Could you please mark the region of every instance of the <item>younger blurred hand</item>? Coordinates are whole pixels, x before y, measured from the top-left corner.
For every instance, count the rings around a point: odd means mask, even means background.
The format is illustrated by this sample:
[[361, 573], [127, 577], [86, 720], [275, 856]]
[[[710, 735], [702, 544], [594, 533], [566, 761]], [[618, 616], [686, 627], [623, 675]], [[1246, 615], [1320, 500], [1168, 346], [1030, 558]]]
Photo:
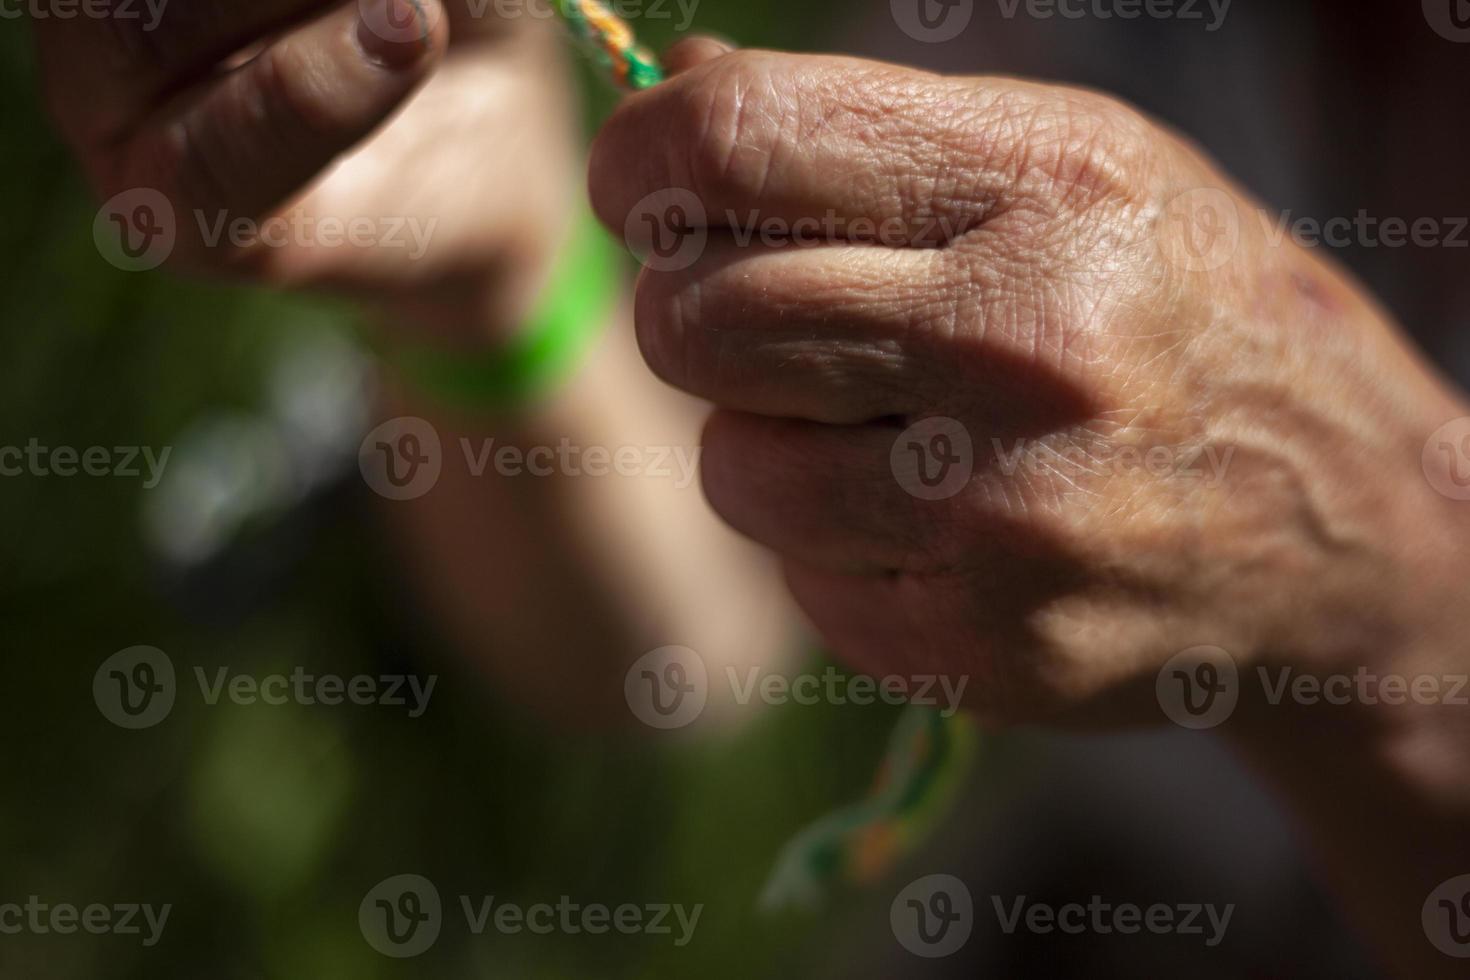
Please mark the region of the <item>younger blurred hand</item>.
[[457, 335], [509, 328], [534, 300], [541, 275], [560, 243], [577, 177], [573, 119], [557, 39], [546, 18], [476, 19], [462, 0], [368, 0], [334, 5], [315, 0], [201, 1], [164, 6], [158, 17], [36, 21], [45, 93], [53, 115], [102, 199], [114, 199], [124, 227], [140, 188], [166, 197], [177, 237], [169, 262], [176, 268], [234, 275], [269, 284], [322, 287], [379, 303], [391, 317]]

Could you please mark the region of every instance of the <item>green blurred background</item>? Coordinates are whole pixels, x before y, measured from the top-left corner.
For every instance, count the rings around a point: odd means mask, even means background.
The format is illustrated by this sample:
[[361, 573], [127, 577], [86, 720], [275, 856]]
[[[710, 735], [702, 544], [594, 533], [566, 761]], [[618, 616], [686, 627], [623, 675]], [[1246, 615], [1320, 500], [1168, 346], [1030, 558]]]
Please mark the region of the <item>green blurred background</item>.
[[[258, 978], [775, 976], [838, 970], [833, 950], [855, 902], [886, 921], [886, 900], [846, 895], [826, 915], [759, 916], [754, 901], [779, 846], [806, 822], [867, 788], [893, 712], [827, 708], [778, 709], [733, 742], [695, 747], [572, 738], [525, 720], [438, 643], [407, 598], [351, 459], [339, 459], [364, 370], [345, 311], [325, 303], [117, 270], [101, 259], [91, 234], [96, 205], [39, 108], [25, 22], [0, 23], [0, 69], [9, 97], [1, 120], [8, 193], [0, 236], [6, 284], [0, 304], [0, 445], [171, 447], [167, 479], [151, 490], [135, 478], [0, 479], [4, 550], [0, 586], [7, 664], [0, 756], [6, 798], [0, 808], [0, 901], [171, 903], [173, 912], [157, 947], [123, 936], [0, 935], [0, 976], [17, 978], [166, 977]], [[692, 944], [677, 950], [667, 936], [471, 936], [450, 906], [461, 893], [513, 901], [672, 902], [706, 905]], [[440, 675], [429, 711], [418, 720], [388, 708], [206, 705], [192, 690], [192, 668], [261, 674], [298, 665], [323, 673]], [[377, 881], [406, 871], [428, 875], [445, 899], [447, 924], [435, 948], [417, 960], [395, 961], [373, 952], [357, 929], [358, 902]], [[179, 672], [181, 695], [170, 717], [153, 729], [125, 732], [105, 720], [90, 697], [93, 673], [111, 653], [141, 643], [166, 650]], [[823, 8], [750, 0], [699, 8], [699, 27], [762, 45], [801, 46]], [[334, 463], [304, 479], [290, 467], [310, 451]], [[605, 110], [612, 96], [589, 77], [589, 120]]]

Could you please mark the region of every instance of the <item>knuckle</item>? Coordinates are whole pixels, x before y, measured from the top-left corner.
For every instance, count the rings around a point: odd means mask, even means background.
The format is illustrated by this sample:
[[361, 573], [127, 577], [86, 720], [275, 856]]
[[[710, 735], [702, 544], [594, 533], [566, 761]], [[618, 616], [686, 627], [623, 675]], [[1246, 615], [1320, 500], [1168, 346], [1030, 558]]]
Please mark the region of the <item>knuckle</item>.
[[136, 169], [151, 175], [153, 181], [171, 198], [197, 205], [221, 205], [228, 200], [232, 179], [232, 171], [215, 130], [207, 118], [200, 118], [196, 113], [187, 113], [140, 144], [134, 158]]
[[321, 76], [322, 68], [318, 62], [301, 55], [294, 45], [267, 48], [252, 64], [252, 84], [242, 86], [239, 109], [254, 132], [278, 132], [285, 128], [311, 136], [334, 137], [351, 130], [355, 126], [356, 112], [350, 100], [330, 97], [330, 87]]
[[1080, 213], [1099, 206], [1138, 204], [1156, 167], [1157, 131], [1140, 113], [1117, 100], [1087, 92], [1065, 91], [1007, 107], [1015, 114], [1019, 139], [1011, 150], [1018, 186]]
[[715, 61], [684, 94], [678, 109], [680, 129], [692, 135], [683, 143], [687, 148], [686, 174], [694, 192], [708, 200], [751, 200], [760, 196], [766, 184], [786, 115], [781, 100], [770, 97], [777, 82], [771, 62], [758, 53], [740, 53]]
[[628, 110], [624, 107], [616, 111], [596, 134], [589, 147], [587, 187], [589, 203], [594, 213], [604, 225], [620, 234], [629, 215], [619, 212], [624, 205], [621, 198], [630, 168], [630, 162], [620, 150], [621, 137], [627, 125]]
[[[716, 411], [707, 422], [702, 436], [701, 480], [706, 500], [714, 512], [727, 524], [743, 534], [774, 544], [798, 530], [781, 518], [789, 512], [793, 502], [804, 497], [795, 484], [800, 481], [802, 469], [788, 465], [778, 430], [770, 422], [728, 411]], [[796, 544], [793, 539], [783, 542], [788, 548]]]
[[[761, 462], [765, 459], [761, 441], [750, 438], [746, 430], [750, 424], [748, 419], [733, 412], [715, 411], [706, 422], [701, 439], [701, 477], [707, 500], [715, 511], [728, 522], [738, 518], [738, 503], [749, 500], [760, 482]], [[755, 461], [750, 458], [752, 449], [761, 455]]]
[[693, 322], [697, 319], [698, 287], [680, 288], [676, 274], [645, 271], [640, 277], [635, 295], [635, 332], [642, 357], [655, 376], [676, 388], [693, 391], [694, 382], [689, 369], [692, 356], [690, 339]]

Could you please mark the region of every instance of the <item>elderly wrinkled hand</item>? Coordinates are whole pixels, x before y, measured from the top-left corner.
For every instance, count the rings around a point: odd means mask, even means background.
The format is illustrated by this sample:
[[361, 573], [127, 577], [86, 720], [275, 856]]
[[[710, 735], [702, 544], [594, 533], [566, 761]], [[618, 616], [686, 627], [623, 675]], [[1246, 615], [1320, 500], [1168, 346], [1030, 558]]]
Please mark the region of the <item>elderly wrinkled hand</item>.
[[636, 292], [637, 337], [658, 376], [718, 406], [705, 434], [706, 496], [731, 525], [782, 555], [795, 596], [838, 654], [874, 673], [967, 674], [969, 705], [991, 719], [1094, 723], [1160, 717], [1152, 697], [1160, 667], [1191, 647], [1219, 647], [1240, 665], [1282, 661], [1304, 669], [1436, 658], [1462, 634], [1450, 531], [1453, 504], [1431, 486], [1419, 458], [1431, 431], [1466, 412], [1406, 350], [1395, 330], [1338, 270], [1288, 241], [1274, 241], [1256, 206], [1182, 141], [1122, 103], [1087, 91], [991, 78], [953, 78], [858, 60], [741, 51], [708, 61], [625, 103], [596, 140], [590, 184], [598, 215], [648, 258]]

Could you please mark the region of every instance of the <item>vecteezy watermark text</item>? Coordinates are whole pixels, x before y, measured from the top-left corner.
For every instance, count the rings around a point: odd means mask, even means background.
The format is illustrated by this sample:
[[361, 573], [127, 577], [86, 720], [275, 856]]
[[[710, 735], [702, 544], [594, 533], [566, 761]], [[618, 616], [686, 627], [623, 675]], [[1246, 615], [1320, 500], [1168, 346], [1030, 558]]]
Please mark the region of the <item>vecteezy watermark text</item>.
[[[679, 18], [672, 28], [677, 32], [687, 31], [693, 24], [701, 0], [603, 0], [607, 7], [624, 21], [670, 21]], [[490, 16], [503, 20], [525, 17], [536, 19], [549, 19], [558, 15], [547, 0], [465, 0], [467, 10], [472, 17], [479, 18]]]
[[37, 437], [31, 437], [23, 447], [16, 445], [0, 446], [0, 477], [70, 478], [80, 476], [131, 479], [144, 478], [142, 485], [145, 489], [154, 489], [162, 479], [173, 447], [167, 446], [157, 449], [146, 446], [95, 446], [83, 447], [43, 445]]
[[[563, 436], [556, 444], [526, 446], [501, 442], [494, 438], [471, 439], [462, 436], [456, 443], [466, 473], [477, 480], [484, 477], [545, 479], [554, 477], [599, 479], [613, 477], [671, 481], [677, 490], [687, 490], [698, 478], [701, 447], [665, 445], [583, 445]], [[443, 445], [435, 426], [420, 417], [404, 416], [387, 421], [370, 431], [359, 447], [359, 468], [365, 482], [377, 494], [393, 500], [409, 500], [424, 496], [437, 485], [447, 461]]]
[[829, 665], [822, 673], [806, 673], [790, 676], [753, 666], [746, 668], [743, 679], [735, 666], [726, 666], [725, 674], [736, 703], [745, 706], [758, 698], [765, 705], [776, 706], [793, 703], [804, 707], [820, 704], [866, 706], [881, 703], [897, 706], [908, 704], [937, 708], [942, 716], [948, 718], [958, 711], [969, 680], [968, 676], [960, 676], [957, 681], [948, 675], [923, 675], [911, 677], [892, 675], [877, 678], [862, 674], [849, 674]]
[[1086, 904], [1073, 902], [1059, 905], [1030, 901], [1023, 894], [1007, 902], [994, 895], [991, 902], [1002, 931], [1008, 936], [1022, 930], [1039, 935], [1062, 934], [1133, 935], [1140, 934], [1193, 936], [1202, 937], [1205, 947], [1214, 948], [1223, 940], [1235, 909], [1233, 903], [1218, 907], [1213, 904], [1189, 903], [1177, 904], [1155, 903], [1143, 906], [1133, 903], [1112, 903], [1094, 894]]
[[409, 718], [420, 718], [426, 710], [438, 680], [437, 675], [429, 675], [426, 680], [414, 675], [357, 675], [347, 678], [340, 675], [311, 673], [299, 666], [288, 674], [275, 673], [259, 677], [242, 673], [231, 674], [228, 667], [220, 667], [210, 675], [201, 667], [194, 667], [196, 682], [205, 702], [213, 707], [223, 698], [237, 705], [245, 706], [257, 704], [281, 706], [286, 704], [336, 706], [340, 705], [406, 707]]
[[[297, 207], [262, 219], [221, 210], [209, 211], [197, 208], [192, 211], [193, 243], [207, 250], [368, 248], [401, 252], [408, 261], [417, 261], [427, 254], [440, 220], [437, 216], [397, 215], [319, 215]], [[102, 205], [94, 219], [92, 236], [100, 254], [111, 264], [125, 271], [145, 271], [157, 268], [172, 256], [184, 232], [172, 201], [156, 188], [138, 187], [116, 194]]]
[[159, 942], [172, 909], [171, 903], [157, 906], [145, 903], [91, 903], [81, 906], [67, 902], [49, 903], [32, 894], [23, 904], [16, 902], [0, 903], [0, 935], [46, 934], [69, 935], [80, 931], [95, 935], [111, 934], [129, 936], [142, 936], [143, 947], [153, 947]]
[[[991, 895], [991, 907], [998, 925], [1007, 936], [1021, 931], [1046, 936], [1056, 933], [1072, 936], [1089, 933], [1099, 936], [1148, 934], [1199, 937], [1210, 950], [1224, 942], [1236, 905], [1216, 905], [1199, 902], [1137, 904], [1133, 902], [1111, 902], [1097, 894], [1085, 901], [1055, 905], [1019, 895], [1008, 898]], [[975, 905], [969, 887], [951, 874], [930, 874], [904, 886], [888, 910], [894, 937], [911, 954], [933, 959], [960, 951], [975, 928]]]
[[690, 190], [676, 187], [659, 190], [644, 197], [629, 211], [624, 227], [624, 244], [653, 272], [677, 272], [691, 267], [704, 255], [709, 243], [711, 226], [724, 227], [735, 247], [748, 248], [758, 245], [764, 249], [805, 248], [835, 243], [868, 244], [895, 248], [940, 247], [962, 236], [971, 225], [942, 215], [912, 218], [892, 217], [880, 220], [864, 216], [852, 217], [830, 209], [821, 214], [795, 217], [763, 213], [759, 208], [743, 213], [728, 208], [712, 222], [702, 200]]
[[1022, 14], [1031, 19], [1040, 20], [1062, 19], [1133, 20], [1145, 19], [1203, 23], [1206, 32], [1213, 33], [1223, 26], [1234, 0], [996, 0], [1002, 17], [1010, 21]]
[[[415, 3], [400, 5], [382, 0], [358, 0], [362, 24], [379, 36], [400, 43], [421, 41], [432, 33], [441, 14], [441, 6]], [[700, 0], [604, 0], [607, 6], [624, 21], [676, 22], [671, 27], [676, 33], [686, 32], [693, 24]], [[492, 19], [498, 23], [520, 19], [547, 20], [557, 16], [554, 5], [562, 0], [464, 0], [460, 10], [474, 20]]]
[[1277, 706], [1288, 700], [1296, 704], [1346, 706], [1354, 704], [1400, 706], [1410, 704], [1470, 707], [1470, 675], [1424, 675], [1378, 674], [1361, 665], [1351, 674], [1334, 674], [1323, 677], [1298, 673], [1288, 666], [1272, 671], [1262, 665], [1257, 671], [1267, 703]]
[[[203, 703], [214, 707], [223, 700], [241, 706], [261, 705], [342, 706], [406, 708], [410, 719], [424, 715], [437, 683], [437, 675], [427, 676], [395, 674], [343, 676], [326, 672], [311, 672], [298, 665], [288, 673], [248, 674], [220, 666], [211, 672], [196, 666], [192, 672]], [[171, 713], [179, 692], [172, 658], [154, 646], [134, 646], [120, 651], [105, 659], [93, 676], [93, 698], [102, 715], [120, 727], [139, 730], [159, 724]]]
[[1232, 193], [1219, 187], [1197, 187], [1176, 194], [1158, 213], [1159, 241], [1163, 255], [1169, 262], [1190, 271], [1206, 272], [1219, 269], [1237, 255], [1252, 212], [1263, 242], [1276, 249], [1289, 244], [1304, 248], [1470, 249], [1470, 216], [1381, 216], [1360, 208], [1355, 214], [1324, 217], [1301, 216], [1289, 209], [1278, 213], [1261, 207], [1248, 212]]
[[1114, 475], [1136, 471], [1160, 478], [1170, 477], [1200, 480], [1204, 486], [1213, 489], [1222, 485], [1237, 447], [1153, 445], [1056, 446], [1043, 441], [1017, 439], [1008, 448], [1001, 439], [992, 438], [991, 443], [1000, 472], [1009, 478], [1024, 469], [1032, 476], [1087, 473]]
[[[1222, 943], [1235, 912], [1234, 904], [1184, 903], [1150, 903], [1114, 902], [1093, 894], [1088, 901], [1057, 904], [1035, 901], [1024, 895], [1006, 898], [996, 895], [989, 900], [1000, 930], [1008, 936], [1022, 931], [1040, 935], [1062, 934], [1067, 935], [1174, 935], [1199, 938], [1208, 949]], [[966, 944], [975, 926], [975, 906], [970, 892], [963, 880], [948, 874], [931, 874], [911, 882], [895, 897], [890, 908], [890, 923], [895, 937], [905, 949], [926, 959], [952, 955]]]
[[170, 0], [0, 0], [0, 20], [12, 20], [28, 17], [34, 20], [70, 20], [81, 19], [98, 20], [141, 21], [138, 29], [147, 32], [156, 31]]
[[1353, 217], [1339, 216], [1323, 219], [1295, 215], [1289, 208], [1272, 220], [1267, 211], [1260, 211], [1260, 220], [1272, 245], [1279, 246], [1288, 237], [1299, 246], [1308, 248], [1322, 246], [1337, 248], [1359, 247], [1396, 249], [1411, 246], [1421, 248], [1470, 248], [1470, 216], [1404, 218], [1376, 216], [1361, 208]]
[[1261, 702], [1272, 707], [1288, 704], [1309, 707], [1385, 706], [1389, 707], [1422, 706], [1470, 707], [1470, 674], [1407, 674], [1376, 671], [1364, 665], [1347, 672], [1303, 674], [1290, 666], [1257, 666], [1253, 673], [1242, 673], [1230, 652], [1216, 646], [1198, 646], [1175, 655], [1161, 668], [1156, 681], [1156, 694], [1163, 712], [1179, 726], [1199, 730], [1218, 727], [1232, 716], [1242, 696], [1247, 678], [1255, 677]]
[[[679, 903], [622, 903], [580, 902], [565, 894], [552, 901], [525, 903], [507, 901], [494, 895], [458, 895], [458, 904], [468, 931], [477, 937], [491, 930], [501, 935], [641, 935], [669, 938], [675, 947], [683, 948], [692, 941], [704, 908], [702, 903], [689, 906]], [[359, 906], [359, 927], [367, 943], [385, 956], [407, 959], [427, 951], [437, 940], [444, 925], [443, 903], [435, 885], [423, 875], [403, 874], [387, 878], [370, 889]]]
[[426, 254], [439, 221], [437, 217], [423, 219], [412, 216], [357, 216], [344, 218], [330, 215], [313, 215], [297, 208], [262, 220], [232, 215], [223, 210], [211, 214], [196, 208], [194, 215], [202, 242], [209, 248], [219, 248], [222, 244], [241, 249], [261, 246], [269, 248], [336, 248], [340, 247], [373, 248], [404, 251], [408, 260], [418, 260]]
[[612, 907], [601, 903], [580, 903], [563, 894], [555, 903], [540, 902], [527, 905], [497, 900], [493, 894], [476, 898], [462, 894], [460, 902], [469, 930], [478, 936], [490, 929], [505, 936], [526, 932], [537, 935], [561, 934], [574, 935], [582, 934], [599, 935], [614, 932], [623, 935], [671, 936], [674, 946], [682, 948], [691, 941], [704, 907], [702, 903], [687, 907], [682, 904], [651, 903], [647, 904], [622, 903]]
[[[912, 705], [935, 708], [947, 719], [959, 710], [969, 682], [969, 676], [923, 675], [875, 677], [863, 674], [850, 674], [829, 665], [820, 672], [780, 673], [755, 666], [741, 667], [726, 665], [723, 675], [734, 702], [743, 707], [757, 701], [769, 706], [826, 704], [835, 706]], [[665, 730], [687, 727], [702, 715], [711, 694], [710, 673], [702, 656], [690, 647], [671, 645], [648, 652], [631, 666], [624, 677], [624, 697], [635, 716], [650, 727]]]

